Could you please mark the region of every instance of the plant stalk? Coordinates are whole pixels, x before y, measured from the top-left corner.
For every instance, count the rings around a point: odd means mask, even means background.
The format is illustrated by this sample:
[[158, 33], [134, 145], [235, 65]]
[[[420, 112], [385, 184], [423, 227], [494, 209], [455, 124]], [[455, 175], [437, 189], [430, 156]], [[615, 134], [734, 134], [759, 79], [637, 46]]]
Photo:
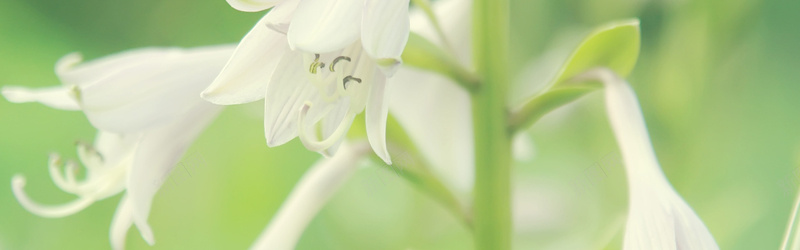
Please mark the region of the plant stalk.
[[508, 114], [506, 102], [510, 79], [508, 70], [509, 56], [509, 4], [508, 0], [474, 0], [473, 13], [473, 49], [476, 69], [481, 82], [479, 88], [472, 92], [472, 102], [475, 144], [475, 178], [473, 206], [476, 248], [480, 250], [486, 249], [503, 250], [511, 248], [511, 201], [510, 196], [511, 154], [511, 135], [508, 129]]

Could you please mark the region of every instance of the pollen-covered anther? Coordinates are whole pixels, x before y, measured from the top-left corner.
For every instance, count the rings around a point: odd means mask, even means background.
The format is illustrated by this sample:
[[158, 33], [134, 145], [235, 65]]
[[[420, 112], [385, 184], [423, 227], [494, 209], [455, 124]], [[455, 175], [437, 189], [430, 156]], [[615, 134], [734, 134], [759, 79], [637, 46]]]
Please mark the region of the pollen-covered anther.
[[351, 81], [354, 81], [358, 83], [360, 83], [363, 81], [359, 78], [354, 77], [351, 75], [344, 77], [342, 83], [345, 90], [347, 89], [347, 83]]
[[335, 67], [338, 62], [342, 60], [347, 60], [345, 61], [351, 62], [351, 58], [346, 56], [340, 56], [336, 58], [335, 58], [332, 63], [330, 67], [330, 71], [333, 72], [335, 72]]
[[320, 58], [320, 54], [315, 54], [315, 58], [313, 62], [310, 64], [309, 68], [309, 72], [312, 74], [316, 74], [318, 71], [318, 69], [321, 69], [325, 67], [325, 63], [319, 61]]

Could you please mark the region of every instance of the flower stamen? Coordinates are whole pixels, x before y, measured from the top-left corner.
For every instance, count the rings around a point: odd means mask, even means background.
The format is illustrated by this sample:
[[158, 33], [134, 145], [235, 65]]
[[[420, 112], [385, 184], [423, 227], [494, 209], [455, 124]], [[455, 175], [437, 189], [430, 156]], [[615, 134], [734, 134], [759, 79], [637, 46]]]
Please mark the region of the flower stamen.
[[358, 83], [360, 83], [363, 81], [359, 78], [354, 77], [351, 75], [347, 76], [342, 80], [342, 82], [343, 87], [346, 91], [347, 87], [347, 83], [351, 81], [354, 81]]
[[318, 72], [318, 69], [321, 69], [325, 67], [325, 63], [319, 61], [320, 57], [320, 54], [315, 54], [315, 58], [313, 62], [310, 64], [309, 71], [310, 73], [315, 74]]
[[[302, 143], [307, 148], [314, 151], [322, 151], [331, 147], [345, 135], [350, 126], [348, 121], [352, 121], [355, 115], [349, 112], [346, 116], [334, 131], [326, 138], [319, 140], [315, 135], [311, 135], [304, 126], [305, 124], [305, 118], [312, 104], [310, 102], [306, 102], [299, 112], [298, 122], [301, 126], [298, 133]], [[311, 126], [316, 128], [316, 123]]]
[[337, 63], [341, 60], [345, 60], [349, 62], [351, 62], [351, 58], [346, 56], [340, 56], [336, 58], [335, 58], [332, 63], [330, 67], [330, 71], [333, 72], [335, 72], [335, 68], [334, 68]]
[[23, 190], [27, 180], [21, 175], [17, 175], [12, 178], [12, 190], [14, 195], [23, 207], [30, 212], [43, 217], [55, 218], [62, 217], [76, 213], [84, 209], [90, 205], [95, 201], [95, 197], [88, 195], [79, 197], [78, 199], [64, 205], [52, 206], [42, 205], [33, 201], [27, 196]]

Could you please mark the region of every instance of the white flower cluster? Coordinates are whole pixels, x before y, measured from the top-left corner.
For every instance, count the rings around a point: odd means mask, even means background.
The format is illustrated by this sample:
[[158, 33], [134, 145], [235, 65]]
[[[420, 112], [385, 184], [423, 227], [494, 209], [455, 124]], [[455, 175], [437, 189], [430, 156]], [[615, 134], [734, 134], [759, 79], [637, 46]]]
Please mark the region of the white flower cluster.
[[[401, 58], [411, 30], [441, 46], [447, 40], [464, 42], [455, 47], [460, 65], [470, 64], [471, 13], [470, 0], [443, 0], [435, 2], [433, 10], [445, 35], [441, 37], [422, 11], [409, 11], [409, 0], [227, 0], [234, 9], [251, 12], [270, 10], [237, 45], [222, 45], [190, 49], [160, 48], [137, 49], [82, 63], [79, 54], [69, 54], [56, 63], [56, 72], [63, 85], [41, 89], [7, 86], [2, 89], [2, 95], [11, 102], [38, 102], [57, 109], [82, 111], [98, 132], [94, 144], [78, 144], [78, 156], [87, 173], [83, 180], [74, 175], [80, 164], [52, 155], [48, 164], [52, 181], [61, 189], [78, 197], [74, 202], [56, 206], [43, 205], [32, 200], [24, 191], [26, 180], [22, 175], [13, 176], [12, 184], [15, 197], [28, 211], [43, 217], [61, 217], [77, 213], [95, 202], [124, 192], [111, 225], [111, 243], [114, 249], [124, 249], [127, 230], [134, 224], [150, 245], [156, 242], [147, 220], [154, 196], [163, 183], [165, 174], [174, 167], [190, 145], [222, 109], [221, 105], [232, 105], [264, 100], [264, 124], [266, 143], [269, 147], [279, 146], [299, 137], [306, 148], [326, 156], [308, 171], [270, 224], [255, 242], [253, 249], [293, 249], [306, 226], [336, 190], [356, 169], [358, 160], [373, 152], [388, 165], [392, 163], [386, 140], [387, 117], [390, 109], [431, 166], [434, 173], [461, 198], [472, 191], [474, 176], [474, 143], [469, 93], [448, 79], [430, 72], [401, 67]], [[630, 208], [624, 243], [625, 249], [718, 249], [713, 238], [699, 218], [671, 186], [659, 167], [634, 93], [627, 83], [609, 71], [601, 70], [584, 74], [604, 83], [608, 115], [622, 153], [629, 180]], [[343, 142], [357, 115], [364, 112], [367, 141]]]

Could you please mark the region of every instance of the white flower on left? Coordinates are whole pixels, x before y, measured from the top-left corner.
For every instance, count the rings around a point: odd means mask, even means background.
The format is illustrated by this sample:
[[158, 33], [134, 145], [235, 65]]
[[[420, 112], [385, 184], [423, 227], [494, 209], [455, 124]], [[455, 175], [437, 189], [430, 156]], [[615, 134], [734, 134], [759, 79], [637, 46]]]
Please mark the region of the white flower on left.
[[80, 180], [75, 176], [79, 165], [72, 161], [64, 162], [58, 154], [50, 156], [49, 167], [52, 180], [59, 188], [78, 197], [74, 202], [54, 206], [35, 203], [23, 190], [27, 180], [21, 175], [15, 175], [12, 180], [13, 192], [20, 204], [29, 211], [42, 217], [62, 217], [77, 213], [95, 202], [125, 191], [113, 219], [110, 232], [112, 247], [116, 249], [124, 248], [126, 234], [131, 225], [136, 225], [145, 241], [154, 245], [154, 237], [147, 220], [153, 197], [170, 172], [193, 141], [219, 112], [222, 108], [203, 101], [198, 95], [215, 77], [233, 52], [234, 46], [215, 46], [192, 49], [157, 48], [138, 49], [83, 63], [79, 54], [69, 54], [56, 63], [56, 73], [64, 85], [54, 87], [35, 89], [9, 86], [3, 87], [2, 93], [5, 98], [14, 103], [38, 102], [54, 108], [65, 110], [82, 110], [93, 125], [99, 130], [94, 145], [78, 144], [78, 155], [86, 170], [85, 179]]
[[[241, 11], [260, 11], [272, 8], [242, 40], [226, 67], [202, 95], [207, 100], [216, 104], [229, 105], [245, 103], [265, 99], [265, 135], [268, 146], [279, 146], [299, 136], [304, 145], [310, 150], [329, 155], [334, 154], [356, 116], [365, 110], [367, 137], [373, 149], [386, 163], [391, 164], [385, 140], [385, 130], [388, 108], [386, 79], [394, 74], [401, 62], [400, 57], [407, 41], [409, 31], [408, 0], [228, 0], [231, 6]], [[323, 135], [324, 139], [317, 138], [317, 129]]]

